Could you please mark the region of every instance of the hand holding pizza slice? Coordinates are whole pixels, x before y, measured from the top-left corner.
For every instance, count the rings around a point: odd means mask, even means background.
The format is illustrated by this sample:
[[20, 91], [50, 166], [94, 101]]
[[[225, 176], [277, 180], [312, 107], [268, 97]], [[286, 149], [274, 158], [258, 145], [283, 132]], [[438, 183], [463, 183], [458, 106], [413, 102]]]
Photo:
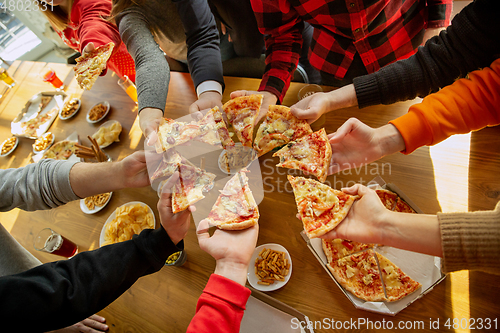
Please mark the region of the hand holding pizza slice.
[[243, 96], [232, 99], [227, 102], [223, 105], [223, 109], [227, 116], [229, 122], [233, 127], [242, 145], [248, 147], [252, 147], [253, 133], [255, 121], [260, 111], [261, 105], [262, 105], [263, 95], [256, 95]]
[[245, 173], [250, 172], [246, 169], [242, 169], [233, 176], [225, 185], [207, 218], [209, 225], [225, 230], [241, 230], [249, 228], [258, 223], [259, 215], [258, 207], [248, 184], [248, 179]]
[[309, 238], [313, 238], [321, 236], [334, 229], [347, 215], [354, 202], [358, 197], [333, 189], [329, 186], [309, 178], [299, 177], [294, 177], [288, 174], [288, 179], [292, 186], [299, 214], [304, 226], [304, 230]]
[[90, 90], [93, 85], [96, 81], [98, 77], [101, 73], [107, 66], [107, 62], [111, 55], [115, 44], [111, 42], [107, 44], [94, 49], [90, 52], [86, 52], [81, 56], [76, 59], [77, 63], [74, 68], [76, 79], [78, 83], [81, 88], [86, 90]]

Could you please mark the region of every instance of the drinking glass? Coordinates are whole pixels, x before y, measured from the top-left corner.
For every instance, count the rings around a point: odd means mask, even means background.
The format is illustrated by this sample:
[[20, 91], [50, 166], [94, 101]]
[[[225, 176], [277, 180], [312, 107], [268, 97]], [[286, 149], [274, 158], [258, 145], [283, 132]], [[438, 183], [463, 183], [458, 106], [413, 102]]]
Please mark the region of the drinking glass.
[[44, 82], [46, 82], [51, 83], [53, 87], [59, 90], [63, 89], [63, 83], [58, 77], [55, 72], [52, 68], [48, 68], [43, 72], [43, 76], [42, 77]]
[[137, 92], [135, 84], [129, 79], [127, 75], [124, 75], [124, 78], [118, 80], [118, 85], [120, 85], [131, 99], [137, 104], [138, 101], [137, 96]]
[[4, 68], [0, 68], [0, 80], [1, 80], [10, 88], [14, 87], [16, 83], [15, 81], [8, 73]]
[[34, 244], [34, 248], [37, 250], [61, 256], [68, 258], [72, 257], [78, 253], [78, 246], [74, 243], [60, 234], [56, 232], [49, 228], [46, 228], [41, 230], [35, 238]]

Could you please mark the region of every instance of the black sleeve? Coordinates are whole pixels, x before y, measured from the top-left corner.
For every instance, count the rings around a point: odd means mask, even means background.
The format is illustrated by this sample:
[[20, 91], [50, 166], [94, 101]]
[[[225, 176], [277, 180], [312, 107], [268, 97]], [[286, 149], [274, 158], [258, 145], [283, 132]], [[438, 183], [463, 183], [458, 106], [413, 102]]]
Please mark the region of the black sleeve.
[[223, 75], [221, 58], [219, 46], [219, 36], [215, 20], [208, 4], [207, 0], [171, 0], [175, 3], [186, 33], [186, 40], [188, 47], [188, 64], [190, 72], [195, 88], [201, 83], [208, 80], [213, 80], [219, 82], [224, 87]]
[[456, 79], [465, 77], [469, 72], [488, 66], [500, 55], [500, 1], [494, 0], [476, 0], [456, 15], [451, 24], [447, 29], [429, 40], [424, 46], [419, 48], [416, 54], [407, 59], [385, 66], [375, 73], [353, 79], [359, 107], [382, 104], [390, 104], [400, 101], [412, 99], [418, 96], [423, 97], [453, 83]]
[[106, 246], [93, 251], [83, 252], [70, 259], [44, 264], [22, 273], [0, 278], [0, 319], [5, 323], [22, 323], [23, 330], [31, 332], [46, 331], [66, 327], [84, 319], [102, 309], [112, 302], [133, 285], [138, 278], [158, 271], [164, 264], [169, 255], [183, 249], [183, 241], [175, 246], [164, 229], [161, 227], [155, 230], [146, 229], [139, 235], [134, 236], [132, 240]]

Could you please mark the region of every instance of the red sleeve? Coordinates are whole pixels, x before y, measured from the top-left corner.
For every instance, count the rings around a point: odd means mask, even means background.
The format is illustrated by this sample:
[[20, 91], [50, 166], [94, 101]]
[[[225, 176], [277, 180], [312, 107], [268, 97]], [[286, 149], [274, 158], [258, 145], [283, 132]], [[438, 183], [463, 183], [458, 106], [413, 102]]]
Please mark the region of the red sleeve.
[[106, 0], [102, 1], [98, 0], [75, 0], [71, 12], [71, 21], [77, 25], [77, 29], [76, 34], [80, 43], [79, 46], [80, 53], [89, 42], [93, 42], [96, 48], [103, 45], [113, 42], [115, 45], [114, 51], [118, 50], [121, 43], [120, 35], [117, 27], [104, 19], [109, 16], [112, 6], [111, 0]]
[[451, 21], [451, 17], [453, 6], [453, 0], [427, 0], [427, 5], [428, 9], [427, 14], [428, 14], [427, 19], [427, 24], [426, 28], [435, 28], [446, 27], [450, 25]]
[[210, 333], [214, 332], [223, 333], [238, 333], [240, 330], [240, 325], [244, 312], [247, 301], [251, 293], [249, 289], [231, 280], [216, 274], [212, 274], [204, 290], [197, 303], [196, 313], [187, 329], [187, 333]]
[[276, 95], [281, 103], [287, 91], [299, 60], [302, 46], [302, 32], [303, 22], [288, 0], [251, 0], [251, 4], [255, 14], [260, 32], [265, 35], [266, 49], [266, 71], [263, 76], [259, 89], [259, 91], [268, 91]]
[[500, 59], [497, 59], [487, 68], [469, 73], [468, 78], [461, 79], [437, 92], [426, 97], [421, 103], [411, 106], [408, 113], [390, 122], [396, 127], [403, 137], [406, 149], [402, 152], [408, 154], [422, 146], [436, 144], [455, 134], [463, 134], [486, 127], [500, 124]]

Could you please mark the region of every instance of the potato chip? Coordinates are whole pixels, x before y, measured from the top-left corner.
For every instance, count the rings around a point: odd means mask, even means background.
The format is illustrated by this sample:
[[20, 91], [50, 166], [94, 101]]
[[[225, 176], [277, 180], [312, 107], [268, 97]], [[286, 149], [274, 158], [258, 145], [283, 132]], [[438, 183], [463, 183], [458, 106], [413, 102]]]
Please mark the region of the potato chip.
[[115, 218], [106, 225], [105, 229], [103, 246], [132, 239], [134, 234], [138, 234], [143, 230], [148, 228], [153, 229], [154, 227], [154, 219], [153, 215], [149, 210], [147, 206], [139, 204], [134, 204], [130, 205], [125, 205], [117, 208], [115, 212]]

